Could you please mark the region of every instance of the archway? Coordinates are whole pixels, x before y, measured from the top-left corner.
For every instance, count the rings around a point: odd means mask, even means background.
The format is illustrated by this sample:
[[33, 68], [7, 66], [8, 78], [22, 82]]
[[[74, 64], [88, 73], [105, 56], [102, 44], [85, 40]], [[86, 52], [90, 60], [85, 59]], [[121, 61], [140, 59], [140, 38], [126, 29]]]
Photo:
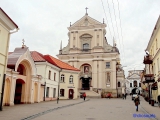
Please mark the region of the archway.
[[10, 96], [11, 84], [9, 79], [6, 79], [5, 83], [4, 94], [3, 103], [5, 106], [9, 106], [10, 104]]
[[21, 104], [22, 102], [22, 92], [24, 85], [23, 86], [24, 82], [22, 79], [17, 79], [16, 82], [15, 94], [14, 99], [14, 104]]

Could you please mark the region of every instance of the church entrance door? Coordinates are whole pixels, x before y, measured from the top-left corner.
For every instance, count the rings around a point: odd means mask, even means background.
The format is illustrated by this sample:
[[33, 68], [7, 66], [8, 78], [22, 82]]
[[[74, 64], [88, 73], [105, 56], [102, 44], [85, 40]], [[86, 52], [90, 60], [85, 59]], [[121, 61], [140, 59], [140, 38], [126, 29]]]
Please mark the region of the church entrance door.
[[82, 89], [85, 90], [89, 90], [90, 89], [89, 78], [82, 78]]

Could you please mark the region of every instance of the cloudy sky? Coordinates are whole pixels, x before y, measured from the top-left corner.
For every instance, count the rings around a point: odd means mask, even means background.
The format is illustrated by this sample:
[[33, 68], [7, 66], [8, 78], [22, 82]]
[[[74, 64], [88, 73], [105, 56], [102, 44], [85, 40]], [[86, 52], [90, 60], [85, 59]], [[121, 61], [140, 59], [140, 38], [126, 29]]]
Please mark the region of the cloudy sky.
[[146, 49], [148, 43], [154, 27], [158, 18], [160, 14], [160, 0], [107, 0], [89, 0], [1, 0], [0, 3], [1, 7], [12, 19], [19, 27], [21, 29], [16, 33], [12, 34], [10, 42], [10, 47], [9, 51], [13, 51], [15, 47], [20, 47], [22, 44], [22, 39], [24, 39], [26, 44], [31, 51], [37, 51], [43, 54], [49, 54], [55, 57], [59, 52], [60, 45], [61, 39], [63, 47], [67, 46], [68, 39], [67, 35], [68, 31], [67, 27], [69, 27], [71, 21], [72, 24], [78, 20], [85, 15], [85, 8], [88, 7], [88, 15], [93, 18], [103, 23], [103, 17], [107, 26], [106, 28], [107, 32], [106, 36], [109, 44], [113, 45], [113, 36], [116, 41], [121, 54], [121, 62], [124, 67], [126, 74], [128, 70], [139, 69], [143, 69], [143, 58], [145, 54], [144, 50]]

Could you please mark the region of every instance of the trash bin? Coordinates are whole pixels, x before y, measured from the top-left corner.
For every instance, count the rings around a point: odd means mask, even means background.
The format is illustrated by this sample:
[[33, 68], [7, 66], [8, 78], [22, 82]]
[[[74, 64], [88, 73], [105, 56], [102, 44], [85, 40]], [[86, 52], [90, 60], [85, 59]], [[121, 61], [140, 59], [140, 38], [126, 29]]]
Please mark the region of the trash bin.
[[154, 100], [151, 100], [151, 106], [154, 106]]

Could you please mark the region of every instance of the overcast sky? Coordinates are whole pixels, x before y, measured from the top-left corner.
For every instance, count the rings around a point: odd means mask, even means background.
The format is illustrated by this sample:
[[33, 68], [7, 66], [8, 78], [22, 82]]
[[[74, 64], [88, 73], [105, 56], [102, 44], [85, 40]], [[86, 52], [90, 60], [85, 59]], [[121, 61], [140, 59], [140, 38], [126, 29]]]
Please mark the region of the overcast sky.
[[[144, 50], [145, 50], [150, 39], [153, 30], [157, 20], [160, 14], [160, 0], [109, 0], [103, 0], [103, 7], [101, 0], [0, 0], [1, 7], [11, 18], [19, 27], [21, 29], [16, 33], [12, 34], [10, 40], [10, 46], [9, 51], [13, 51], [15, 47], [21, 47], [23, 38], [25, 41], [25, 45], [29, 47], [30, 51], [37, 51], [43, 54], [49, 54], [55, 57], [59, 52], [60, 45], [61, 39], [63, 47], [67, 46], [68, 41], [68, 37], [67, 35], [68, 31], [67, 27], [69, 27], [71, 21], [72, 24], [78, 20], [85, 15], [85, 8], [88, 7], [88, 15], [93, 18], [103, 23], [103, 17], [107, 26], [106, 28], [107, 32], [106, 36], [109, 44], [113, 45], [113, 36], [117, 43], [117, 47], [119, 48], [121, 56], [121, 60], [122, 66], [127, 66], [123, 68], [127, 74], [127, 70], [140, 69], [144, 68], [143, 62], [143, 58], [145, 54]], [[118, 11], [118, 1], [119, 1], [119, 10]], [[120, 17], [119, 15], [119, 11], [120, 10]]]

